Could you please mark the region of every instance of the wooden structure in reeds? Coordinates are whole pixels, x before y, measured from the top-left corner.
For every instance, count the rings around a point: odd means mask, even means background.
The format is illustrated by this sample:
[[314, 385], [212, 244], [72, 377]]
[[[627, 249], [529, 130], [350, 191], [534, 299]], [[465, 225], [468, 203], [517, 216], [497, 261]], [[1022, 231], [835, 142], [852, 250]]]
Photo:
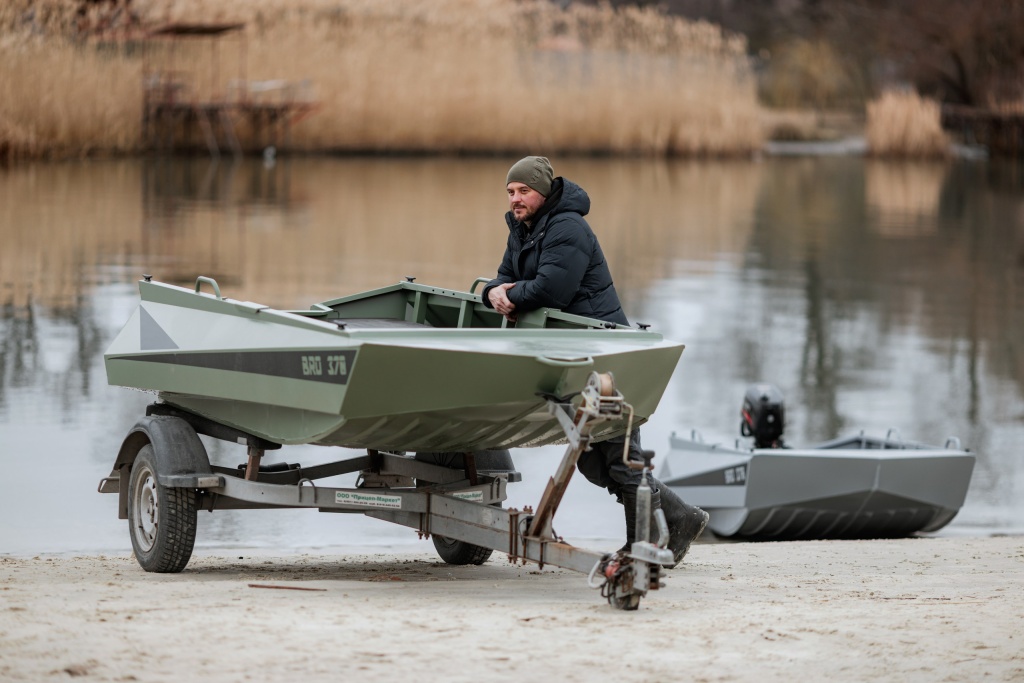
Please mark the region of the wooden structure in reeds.
[[968, 144], [985, 146], [992, 156], [1024, 156], [1024, 108], [1006, 109], [989, 109], [950, 105], [944, 105], [941, 110], [941, 119], [942, 127]]
[[[187, 151], [206, 148], [212, 156], [219, 156], [222, 149], [236, 154], [289, 145], [292, 127], [316, 109], [311, 83], [307, 81], [253, 81], [246, 78], [245, 70], [246, 46], [242, 24], [190, 24], [176, 23], [148, 31], [145, 54], [142, 124], [143, 147], [160, 152]], [[234, 35], [239, 38], [236, 76], [226, 82], [221, 77], [220, 44], [225, 37]], [[175, 61], [187, 41], [194, 61], [196, 53], [203, 55], [199, 68], [178, 68]], [[209, 46], [196, 45], [205, 41]]]

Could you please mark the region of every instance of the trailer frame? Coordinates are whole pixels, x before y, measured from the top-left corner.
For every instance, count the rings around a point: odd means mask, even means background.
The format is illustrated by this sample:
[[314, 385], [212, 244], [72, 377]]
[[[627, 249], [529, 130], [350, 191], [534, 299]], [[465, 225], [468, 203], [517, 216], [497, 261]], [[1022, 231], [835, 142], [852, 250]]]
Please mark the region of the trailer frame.
[[[674, 564], [663, 513], [655, 512], [658, 542], [648, 542], [650, 516], [638, 514], [638, 540], [627, 550], [609, 553], [575, 547], [553, 533], [552, 521], [580, 456], [590, 446], [592, 428], [608, 420], [629, 419], [633, 410], [616, 389], [611, 374], [592, 373], [582, 391], [568, 396], [545, 396], [549, 412], [564, 430], [568, 445], [536, 508], [502, 508], [508, 482], [517, 480], [519, 472], [478, 470], [472, 454], [466, 454], [462, 469], [423, 462], [406, 453], [369, 450], [366, 455], [309, 467], [285, 464], [261, 467], [263, 452], [281, 446], [163, 403], [153, 404], [126, 437], [110, 475], [99, 482], [99, 493], [119, 493], [119, 518], [128, 519], [135, 555], [146, 571], [182, 571], [192, 552], [196, 510], [311, 508], [321, 512], [358, 513], [414, 529], [423, 538], [438, 536], [472, 546], [507, 553], [509, 560], [551, 565], [588, 574], [588, 586], [599, 589], [616, 609], [636, 610], [642, 596], [663, 586], [661, 566]], [[212, 465], [196, 433], [247, 445], [247, 463], [235, 469]], [[360, 472], [356, 488], [318, 487], [317, 479]], [[170, 561], [154, 551], [169, 537], [174, 548]], [[650, 488], [640, 486], [638, 506], [650, 506]], [[650, 472], [650, 460], [639, 466]]]

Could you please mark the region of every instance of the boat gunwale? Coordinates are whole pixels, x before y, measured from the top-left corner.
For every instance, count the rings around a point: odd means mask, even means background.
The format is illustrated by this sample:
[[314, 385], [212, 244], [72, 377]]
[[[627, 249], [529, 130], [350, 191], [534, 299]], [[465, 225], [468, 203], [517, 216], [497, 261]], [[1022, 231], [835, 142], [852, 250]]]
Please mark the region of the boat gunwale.
[[968, 455], [976, 457], [973, 451], [968, 448], [954, 448], [920, 442], [885, 439], [878, 437], [863, 437], [868, 441], [880, 443], [882, 447], [858, 447], [840, 448], [827, 445], [846, 441], [847, 437], [842, 437], [826, 442], [804, 447], [766, 448], [740, 447], [719, 443], [709, 443], [679, 436], [673, 433], [669, 438], [669, 452], [674, 450], [691, 454], [752, 457], [756, 455], [785, 457], [790, 456], [805, 456], [877, 459], [881, 457], [920, 457], [928, 455]]
[[[584, 332], [586, 339], [620, 339], [624, 336], [667, 343], [671, 346], [684, 346], [680, 343], [666, 340], [661, 333], [647, 329], [609, 323], [548, 308], [537, 309], [529, 314], [541, 319], [552, 319], [575, 327], [557, 327], [535, 326], [524, 327], [460, 326], [456, 327], [427, 325], [406, 329], [383, 326], [379, 328], [367, 327], [347, 329], [344, 324], [345, 317], [332, 307], [401, 291], [424, 292], [470, 302], [483, 306], [480, 295], [405, 282], [316, 304], [310, 309], [280, 309], [250, 301], [237, 300], [162, 282], [140, 281], [140, 301], [160, 305], [191, 308], [202, 312], [246, 318], [267, 317], [277, 318], [276, 322], [330, 333], [339, 337], [362, 338], [401, 338], [406, 336], [451, 337], [479, 336], [526, 337], [541, 335], [547, 338], [570, 337]], [[193, 301], [202, 304], [193, 307], [191, 303], [163, 301], [162, 292], [173, 296], [199, 296]], [[380, 320], [405, 320], [392, 316], [380, 316]]]
[[[403, 291], [441, 296], [447, 298], [479, 305], [484, 312], [496, 316], [501, 315], [485, 305], [480, 294], [405, 281], [375, 289], [321, 302], [310, 307], [308, 315], [312, 317], [327, 317], [332, 320], [331, 312], [338, 313], [337, 307]], [[551, 307], [543, 307], [530, 312], [526, 315], [544, 320], [549, 319], [574, 325], [585, 330], [627, 330], [644, 332], [629, 326], [569, 313]], [[517, 328], [497, 327], [474, 327], [470, 329], [493, 329], [508, 330]], [[306, 311], [288, 310], [299, 315], [307, 315]], [[445, 327], [436, 329], [467, 329], [463, 327]], [[337, 320], [343, 320], [345, 316], [340, 316]], [[531, 326], [525, 329], [537, 329]]]

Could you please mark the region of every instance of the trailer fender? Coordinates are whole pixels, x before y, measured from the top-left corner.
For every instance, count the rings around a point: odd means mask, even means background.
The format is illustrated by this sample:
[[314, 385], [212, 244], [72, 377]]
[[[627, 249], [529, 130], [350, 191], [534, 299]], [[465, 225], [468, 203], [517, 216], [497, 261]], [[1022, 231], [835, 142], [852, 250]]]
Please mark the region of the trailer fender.
[[[213, 476], [207, 452], [196, 432], [185, 420], [176, 417], [158, 416], [150, 416], [140, 419], [131, 429], [121, 445], [111, 475], [105, 482], [117, 482], [116, 491], [119, 495], [118, 513], [119, 519], [127, 519], [128, 493], [127, 483], [132, 466], [139, 451], [147, 444], [152, 444], [157, 470], [157, 480], [162, 486], [196, 488], [200, 478]], [[112, 485], [107, 485], [104, 492], [114, 492]]]

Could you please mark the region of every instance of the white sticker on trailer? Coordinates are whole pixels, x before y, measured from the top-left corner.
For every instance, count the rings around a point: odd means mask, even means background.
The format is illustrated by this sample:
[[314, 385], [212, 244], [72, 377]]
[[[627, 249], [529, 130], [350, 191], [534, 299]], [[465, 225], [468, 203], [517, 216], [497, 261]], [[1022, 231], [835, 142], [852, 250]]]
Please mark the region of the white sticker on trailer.
[[335, 491], [335, 502], [339, 504], [343, 504], [366, 507], [396, 509], [402, 509], [402, 496], [357, 493], [345, 491]]
[[483, 502], [483, 492], [479, 490], [475, 491], [458, 492], [451, 494], [456, 498], [472, 502]]

